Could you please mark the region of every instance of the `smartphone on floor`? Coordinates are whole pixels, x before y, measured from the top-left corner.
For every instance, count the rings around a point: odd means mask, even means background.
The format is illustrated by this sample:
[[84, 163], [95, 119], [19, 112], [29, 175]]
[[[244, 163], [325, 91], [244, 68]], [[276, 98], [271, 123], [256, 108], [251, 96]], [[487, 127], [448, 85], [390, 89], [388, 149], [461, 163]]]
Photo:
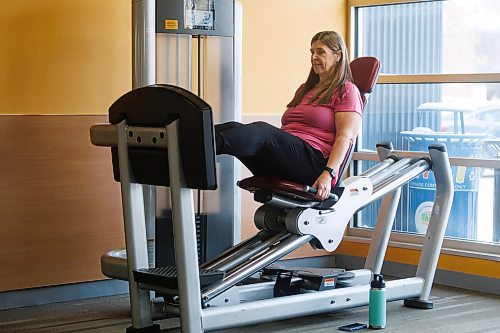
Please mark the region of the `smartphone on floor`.
[[358, 323], [351, 323], [353, 324], [344, 325], [339, 327], [338, 329], [342, 331], [351, 332], [358, 331], [367, 328], [367, 326], [366, 324]]

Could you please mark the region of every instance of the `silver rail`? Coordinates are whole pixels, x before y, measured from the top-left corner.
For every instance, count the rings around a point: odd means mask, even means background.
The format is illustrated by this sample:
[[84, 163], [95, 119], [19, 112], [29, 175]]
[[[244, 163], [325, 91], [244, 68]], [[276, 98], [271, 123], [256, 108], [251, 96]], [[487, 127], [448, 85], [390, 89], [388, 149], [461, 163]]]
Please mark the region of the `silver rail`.
[[379, 184], [384, 181], [388, 178], [399, 172], [411, 164], [413, 160], [410, 158], [404, 158], [400, 160], [383, 169], [383, 170], [377, 173], [376, 173], [369, 177], [372, 182], [374, 188]]
[[307, 235], [300, 236], [289, 234], [291, 235], [274, 247], [269, 249], [260, 257], [239, 267], [233, 271], [221, 281], [211, 285], [202, 292], [202, 301], [206, 303], [215, 297], [251, 275], [301, 246], [307, 243], [313, 239], [313, 236]]
[[231, 257], [226, 260], [221, 262], [213, 267], [214, 269], [226, 272], [237, 267], [256, 255], [266, 250], [275, 244], [285, 239], [289, 234], [287, 231], [283, 231], [269, 238], [252, 248], [242, 249]]
[[361, 173], [361, 176], [368, 177], [370, 177], [382, 171], [390, 166], [396, 162], [396, 160], [392, 158], [388, 158], [383, 161], [380, 162], [372, 167]]
[[381, 183], [380, 183], [375, 187], [372, 195], [368, 204], [380, 198], [399, 187], [403, 185], [430, 168], [430, 164], [426, 159], [422, 159], [411, 165], [407, 167], [403, 170], [396, 174], [391, 177], [387, 178]]
[[234, 256], [236, 254], [241, 250], [248, 247], [252, 246], [273, 235], [266, 235], [267, 231], [261, 231], [252, 237], [245, 240], [230, 248], [218, 255], [214, 258], [202, 264], [199, 268], [206, 269], [214, 269], [215, 266], [222, 262], [226, 261], [228, 257]]
[[[391, 184], [407, 174], [411, 175], [416, 174], [415, 176], [418, 176], [418, 172], [412, 170], [420, 168], [421, 166], [425, 166], [424, 170], [419, 171], [423, 172], [431, 169], [431, 162], [427, 159], [420, 159], [418, 160], [413, 160], [411, 164], [406, 166], [402, 169], [386, 178], [381, 182], [375, 185], [374, 186], [374, 192]], [[400, 185], [405, 184], [400, 181], [397, 183]]]

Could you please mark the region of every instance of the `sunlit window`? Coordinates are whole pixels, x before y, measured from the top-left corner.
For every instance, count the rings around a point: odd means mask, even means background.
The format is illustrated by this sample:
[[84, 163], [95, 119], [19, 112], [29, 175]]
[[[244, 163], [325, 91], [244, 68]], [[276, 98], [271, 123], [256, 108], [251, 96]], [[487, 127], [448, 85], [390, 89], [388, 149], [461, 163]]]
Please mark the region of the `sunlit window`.
[[[355, 23], [350, 46], [354, 56], [374, 56], [380, 59], [382, 64], [382, 74], [365, 110], [360, 149], [373, 150], [378, 142], [391, 141], [396, 149], [426, 151], [429, 143], [440, 142], [445, 143], [450, 156], [461, 158], [492, 159], [499, 158], [500, 134], [500, 63], [497, 58], [500, 53], [500, 20], [496, 17], [500, 10], [500, 0], [450, 0], [446, 1], [418, 1], [413, 3], [389, 4], [380, 1], [380, 5], [374, 5], [374, 0], [365, 6], [358, 0], [351, 19]], [[446, 233], [447, 237], [485, 242], [499, 242], [500, 216], [496, 207], [500, 205], [500, 171], [496, 169], [465, 165], [452, 166], [455, 185], [455, 198]], [[433, 175], [430, 171], [413, 180], [403, 188], [401, 200], [394, 229], [402, 232], [420, 234], [425, 233], [435, 195]], [[380, 203], [374, 203], [361, 213], [355, 224], [359, 228], [373, 228]], [[368, 169], [373, 163], [362, 162], [362, 170]]]

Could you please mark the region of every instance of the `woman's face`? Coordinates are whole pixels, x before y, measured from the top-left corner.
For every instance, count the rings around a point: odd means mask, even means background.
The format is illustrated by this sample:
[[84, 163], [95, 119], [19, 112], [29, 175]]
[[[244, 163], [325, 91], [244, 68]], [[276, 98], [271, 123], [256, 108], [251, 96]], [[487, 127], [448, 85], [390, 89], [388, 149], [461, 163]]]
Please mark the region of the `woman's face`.
[[327, 77], [332, 74], [335, 67], [340, 58], [340, 51], [335, 52], [325, 45], [325, 44], [318, 40], [314, 42], [311, 46], [311, 59], [312, 67], [315, 73], [322, 77]]

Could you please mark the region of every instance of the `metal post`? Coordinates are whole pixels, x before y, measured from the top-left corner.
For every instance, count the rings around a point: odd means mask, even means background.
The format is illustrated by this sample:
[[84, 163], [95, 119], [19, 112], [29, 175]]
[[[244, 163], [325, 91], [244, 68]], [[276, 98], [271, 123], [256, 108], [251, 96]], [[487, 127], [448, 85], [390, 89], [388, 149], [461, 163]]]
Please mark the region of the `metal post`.
[[494, 169], [494, 197], [493, 220], [493, 226], [492, 241], [495, 242], [500, 242], [500, 203], [495, 203], [499, 201], [500, 201], [500, 169]]
[[[135, 89], [156, 83], [155, 74], [155, 43], [155, 0], [132, 0], [132, 88]], [[149, 185], [141, 185], [143, 189], [143, 196], [145, 215], [146, 234], [148, 243], [149, 268], [154, 266], [155, 250], [155, 228], [156, 206], [156, 187]]]
[[132, 86], [134, 89], [155, 83], [155, 0], [132, 0]]
[[392, 228], [399, 203], [401, 192], [401, 187], [398, 187], [396, 190], [384, 196], [378, 215], [375, 229], [370, 244], [368, 255], [365, 262], [364, 269], [370, 269], [375, 274], [380, 274], [382, 267]]
[[138, 285], [134, 280], [132, 272], [140, 268], [148, 268], [148, 259], [145, 220], [143, 194], [141, 185], [136, 183], [132, 183], [132, 177], [129, 164], [126, 129], [126, 119], [116, 125], [118, 145], [117, 144], [118, 152], [122, 198], [122, 202], [125, 231], [125, 238], [127, 251], [128, 273], [132, 320], [133, 328], [141, 328], [148, 327], [153, 325], [151, 316], [149, 291], [139, 289]]
[[382, 171], [396, 162], [398, 159], [393, 157], [389, 158], [393, 150], [393, 146], [391, 142], [381, 142], [376, 145], [376, 147], [379, 158], [380, 163], [367, 170], [361, 174], [361, 176], [370, 177], [377, 173]]
[[424, 283], [421, 295], [419, 299], [423, 304], [428, 301], [441, 249], [454, 196], [454, 188], [451, 168], [449, 162], [448, 155], [445, 146], [441, 144], [434, 144], [429, 146], [429, 152], [433, 165], [433, 170], [436, 182], [436, 198], [434, 203], [428, 228], [426, 233], [425, 240], [416, 274], [416, 276], [424, 278]]
[[198, 263], [196, 231], [194, 209], [194, 203], [192, 189], [186, 188], [180, 153], [178, 126], [178, 119], [167, 126], [168, 153], [170, 181], [172, 198], [172, 207], [174, 239], [177, 274], [182, 331], [187, 333], [196, 332], [202, 332], [201, 319], [202, 314], [201, 307], [200, 281]]

